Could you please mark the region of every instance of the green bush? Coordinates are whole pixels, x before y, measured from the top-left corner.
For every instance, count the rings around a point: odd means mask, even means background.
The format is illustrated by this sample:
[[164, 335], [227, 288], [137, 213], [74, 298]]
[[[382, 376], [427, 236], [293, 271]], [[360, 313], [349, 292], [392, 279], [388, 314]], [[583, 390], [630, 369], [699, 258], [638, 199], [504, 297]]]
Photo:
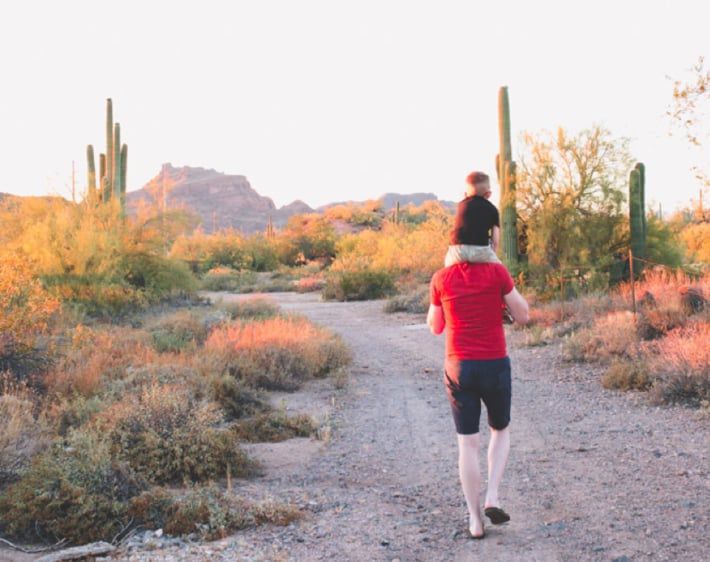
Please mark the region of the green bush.
[[150, 298], [158, 300], [181, 294], [190, 294], [197, 289], [197, 281], [186, 263], [179, 261], [145, 253], [135, 253], [124, 255], [119, 265], [119, 270], [123, 278], [132, 286], [145, 291]]
[[111, 455], [109, 444], [95, 433], [81, 430], [70, 433], [66, 443], [58, 442], [36, 458], [21, 480], [7, 488], [0, 498], [0, 520], [3, 531], [11, 536], [29, 540], [44, 539], [48, 536], [59, 537], [78, 543], [110, 539], [129, 521], [126, 513], [128, 500], [146, 489], [146, 484], [128, 465], [114, 460]]
[[150, 300], [145, 291], [141, 290], [124, 280], [118, 280], [108, 277], [63, 275], [43, 276], [43, 281], [46, 285], [50, 293], [58, 298], [75, 313], [91, 317], [104, 318], [114, 318], [123, 316], [143, 310], [148, 306]]
[[395, 292], [395, 286], [393, 276], [386, 271], [362, 270], [360, 271], [344, 271], [331, 274], [327, 279], [322, 295], [327, 300], [349, 301], [377, 299], [387, 297]]

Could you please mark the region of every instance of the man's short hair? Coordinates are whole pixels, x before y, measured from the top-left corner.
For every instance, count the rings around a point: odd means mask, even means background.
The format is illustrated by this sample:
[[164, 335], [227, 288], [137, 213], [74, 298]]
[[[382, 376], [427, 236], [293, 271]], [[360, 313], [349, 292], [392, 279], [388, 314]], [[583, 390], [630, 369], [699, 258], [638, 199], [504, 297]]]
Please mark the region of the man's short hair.
[[474, 171], [469, 174], [466, 179], [467, 184], [473, 188], [478, 195], [483, 195], [486, 190], [482, 189], [485, 184], [489, 184], [490, 180], [488, 175], [482, 172], [478, 171]]

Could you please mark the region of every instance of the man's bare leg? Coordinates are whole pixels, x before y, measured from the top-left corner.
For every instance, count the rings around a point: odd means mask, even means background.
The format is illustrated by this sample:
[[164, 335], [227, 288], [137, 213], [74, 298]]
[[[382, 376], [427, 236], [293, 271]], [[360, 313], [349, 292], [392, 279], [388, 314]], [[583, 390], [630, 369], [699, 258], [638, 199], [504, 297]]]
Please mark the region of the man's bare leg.
[[510, 447], [510, 437], [509, 426], [504, 429], [498, 430], [490, 428], [490, 440], [488, 448], [488, 483], [484, 507], [500, 507], [498, 494], [499, 488], [507, 461]]
[[469, 513], [469, 525], [470, 533], [474, 536], [479, 536], [483, 534], [483, 527], [482, 516], [480, 508], [480, 475], [479, 456], [480, 433], [469, 435], [465, 435], [457, 434], [459, 451], [459, 473], [462, 487]]

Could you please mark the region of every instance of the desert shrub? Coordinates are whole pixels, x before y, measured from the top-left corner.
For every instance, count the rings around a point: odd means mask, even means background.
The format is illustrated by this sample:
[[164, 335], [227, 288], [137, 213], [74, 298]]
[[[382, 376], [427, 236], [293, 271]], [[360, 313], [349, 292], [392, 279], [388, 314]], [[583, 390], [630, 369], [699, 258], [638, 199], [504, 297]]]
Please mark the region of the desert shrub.
[[136, 471], [155, 483], [191, 481], [200, 481], [225, 475], [228, 464], [233, 475], [245, 476], [256, 467], [239, 448], [227, 432], [214, 428], [223, 419], [215, 404], [195, 399], [185, 386], [175, 385], [154, 385], [144, 388], [140, 394], [129, 396], [110, 407], [95, 418], [96, 428], [105, 433], [111, 445], [112, 454], [125, 461]]
[[148, 526], [163, 529], [170, 535], [187, 535], [195, 533], [204, 540], [213, 540], [222, 538], [238, 530], [267, 523], [284, 526], [300, 517], [300, 513], [295, 507], [271, 501], [253, 502], [232, 496], [213, 486], [198, 488], [193, 488], [178, 498], [162, 488], [155, 488], [132, 499], [128, 512], [130, 516]]
[[[636, 283], [635, 291], [638, 296], [650, 293], [657, 303], [662, 303], [664, 307], [673, 308], [681, 308], [682, 293], [691, 287], [703, 294], [710, 294], [710, 273], [698, 276], [693, 276], [681, 270], [671, 270], [667, 268], [645, 269], [642, 274], [641, 281]], [[617, 306], [629, 308], [631, 303], [631, 287], [629, 283], [624, 283], [617, 288], [615, 296]]]
[[591, 328], [584, 328], [574, 333], [566, 339], [564, 347], [565, 356], [570, 360], [581, 361], [604, 361], [616, 357], [624, 357], [635, 358], [638, 353], [638, 341], [633, 314], [627, 311], [615, 312], [597, 318]]
[[238, 380], [234, 377], [227, 374], [214, 376], [211, 381], [212, 399], [219, 404], [226, 415], [228, 419], [238, 419], [268, 410], [268, 406], [264, 399], [252, 388], [248, 387], [243, 381]]
[[71, 347], [46, 376], [45, 383], [49, 392], [58, 395], [68, 395], [77, 393], [86, 396], [91, 396], [97, 392], [101, 384], [111, 380], [125, 378], [127, 369], [133, 365], [141, 365], [153, 362], [156, 356], [149, 334], [142, 330], [136, 330], [125, 327], [114, 327], [94, 329], [78, 325], [74, 330]]
[[410, 313], [426, 313], [429, 307], [429, 286], [421, 286], [402, 294], [393, 296], [385, 303], [384, 310], [387, 313], [405, 312]]
[[294, 286], [297, 292], [302, 293], [315, 292], [322, 291], [325, 285], [325, 281], [322, 277], [318, 276], [309, 276], [298, 279], [295, 283]]
[[653, 399], [658, 402], [669, 403], [685, 403], [697, 406], [710, 403], [710, 345], [710, 324], [706, 321], [697, 321], [686, 327], [675, 329], [662, 338], [654, 342], [650, 351], [650, 365], [655, 381], [652, 391]]
[[279, 308], [275, 301], [266, 298], [256, 297], [252, 297], [226, 303], [220, 303], [219, 308], [227, 313], [230, 319], [235, 320], [260, 319], [272, 317], [278, 314]]
[[307, 378], [324, 376], [329, 372], [350, 362], [350, 355], [342, 339], [323, 328], [319, 327], [300, 317], [285, 317], [276, 317], [248, 323], [239, 322], [214, 328], [205, 344], [204, 351], [212, 359], [216, 359], [229, 374], [253, 386], [271, 389], [295, 389]]
[[238, 440], [248, 442], [277, 442], [296, 437], [309, 437], [316, 429], [313, 418], [307, 415], [288, 416], [283, 412], [269, 412], [238, 421], [230, 429]]
[[0, 521], [4, 532], [10, 535], [31, 540], [48, 536], [61, 537], [74, 542], [88, 542], [96, 540], [110, 540], [128, 521], [126, 515], [127, 501], [145, 489], [145, 482], [126, 465], [111, 458], [109, 444], [95, 433], [81, 430], [71, 433], [65, 443], [59, 441], [46, 451], [38, 456], [20, 480], [8, 487], [0, 497]]
[[614, 359], [602, 375], [601, 380], [603, 386], [608, 389], [631, 390], [645, 390], [650, 386], [652, 381], [647, 365], [642, 361], [635, 361], [627, 359]]
[[208, 271], [203, 277], [201, 283], [202, 289], [212, 291], [227, 291], [238, 292], [242, 290], [246, 287], [252, 287], [257, 279], [256, 273], [249, 271], [239, 271], [226, 267], [216, 267]]
[[180, 294], [191, 293], [197, 289], [197, 281], [188, 267], [184, 262], [146, 253], [128, 253], [123, 256], [118, 269], [127, 282], [131, 285], [145, 291], [153, 299], [161, 299]]
[[710, 223], [706, 220], [698, 223], [691, 223], [684, 227], [679, 233], [679, 237], [684, 247], [685, 252], [689, 259], [697, 263], [710, 264]]
[[322, 294], [325, 299], [343, 301], [366, 300], [384, 298], [395, 292], [394, 277], [386, 271], [366, 270], [357, 271], [344, 271], [331, 273], [328, 277]]
[[77, 314], [99, 319], [116, 319], [145, 309], [149, 304], [149, 300], [145, 292], [131, 285], [126, 280], [117, 280], [101, 276], [86, 275], [82, 276], [63, 274], [59, 275], [44, 275], [43, 280], [49, 291], [65, 305]]
[[248, 259], [247, 267], [254, 271], [261, 272], [272, 271], [278, 268], [279, 264], [278, 254], [273, 244], [268, 239], [261, 235], [254, 235], [244, 240], [244, 251]]
[[17, 254], [11, 254], [0, 257], [0, 371], [11, 371], [17, 376], [24, 376], [47, 365], [48, 359], [45, 353], [35, 345], [38, 336], [46, 332], [52, 318], [59, 309], [59, 301], [45, 290], [39, 280], [34, 277], [28, 260]]
[[524, 331], [524, 345], [528, 347], [533, 347], [547, 345], [554, 338], [555, 334], [554, 330], [550, 327], [545, 328], [540, 325], [533, 325]]
[[30, 459], [47, 444], [48, 432], [43, 419], [35, 417], [35, 405], [31, 393], [22, 387], [6, 391], [0, 395], [0, 418], [4, 426], [0, 434], [0, 485], [7, 481], [16, 479], [29, 464]]
[[686, 323], [687, 317], [683, 311], [677, 308], [665, 307], [661, 308], [648, 308], [640, 312], [637, 316], [637, 321], [636, 325], [638, 336], [644, 340], [651, 340], [661, 337], [671, 330]]
[[193, 312], [183, 310], [162, 317], [151, 324], [148, 329], [152, 337], [154, 348], [159, 352], [176, 352], [200, 345], [204, 342], [208, 334], [208, 326], [202, 319]]
[[66, 436], [71, 429], [78, 428], [90, 420], [97, 414], [104, 409], [106, 405], [100, 397], [96, 396], [87, 397], [80, 394], [74, 394], [70, 396], [62, 396], [47, 404], [46, 408], [48, 420], [58, 435], [62, 436]]

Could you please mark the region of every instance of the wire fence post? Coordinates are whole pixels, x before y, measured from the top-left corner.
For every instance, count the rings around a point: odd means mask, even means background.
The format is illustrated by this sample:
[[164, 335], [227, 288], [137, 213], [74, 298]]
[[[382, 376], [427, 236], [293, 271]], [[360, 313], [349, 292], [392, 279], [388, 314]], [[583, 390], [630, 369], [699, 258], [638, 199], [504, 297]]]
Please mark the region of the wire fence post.
[[637, 310], [635, 295], [635, 283], [634, 274], [633, 257], [633, 253], [631, 249], [629, 249], [629, 268], [631, 289], [632, 307], [634, 317], [636, 316]]

